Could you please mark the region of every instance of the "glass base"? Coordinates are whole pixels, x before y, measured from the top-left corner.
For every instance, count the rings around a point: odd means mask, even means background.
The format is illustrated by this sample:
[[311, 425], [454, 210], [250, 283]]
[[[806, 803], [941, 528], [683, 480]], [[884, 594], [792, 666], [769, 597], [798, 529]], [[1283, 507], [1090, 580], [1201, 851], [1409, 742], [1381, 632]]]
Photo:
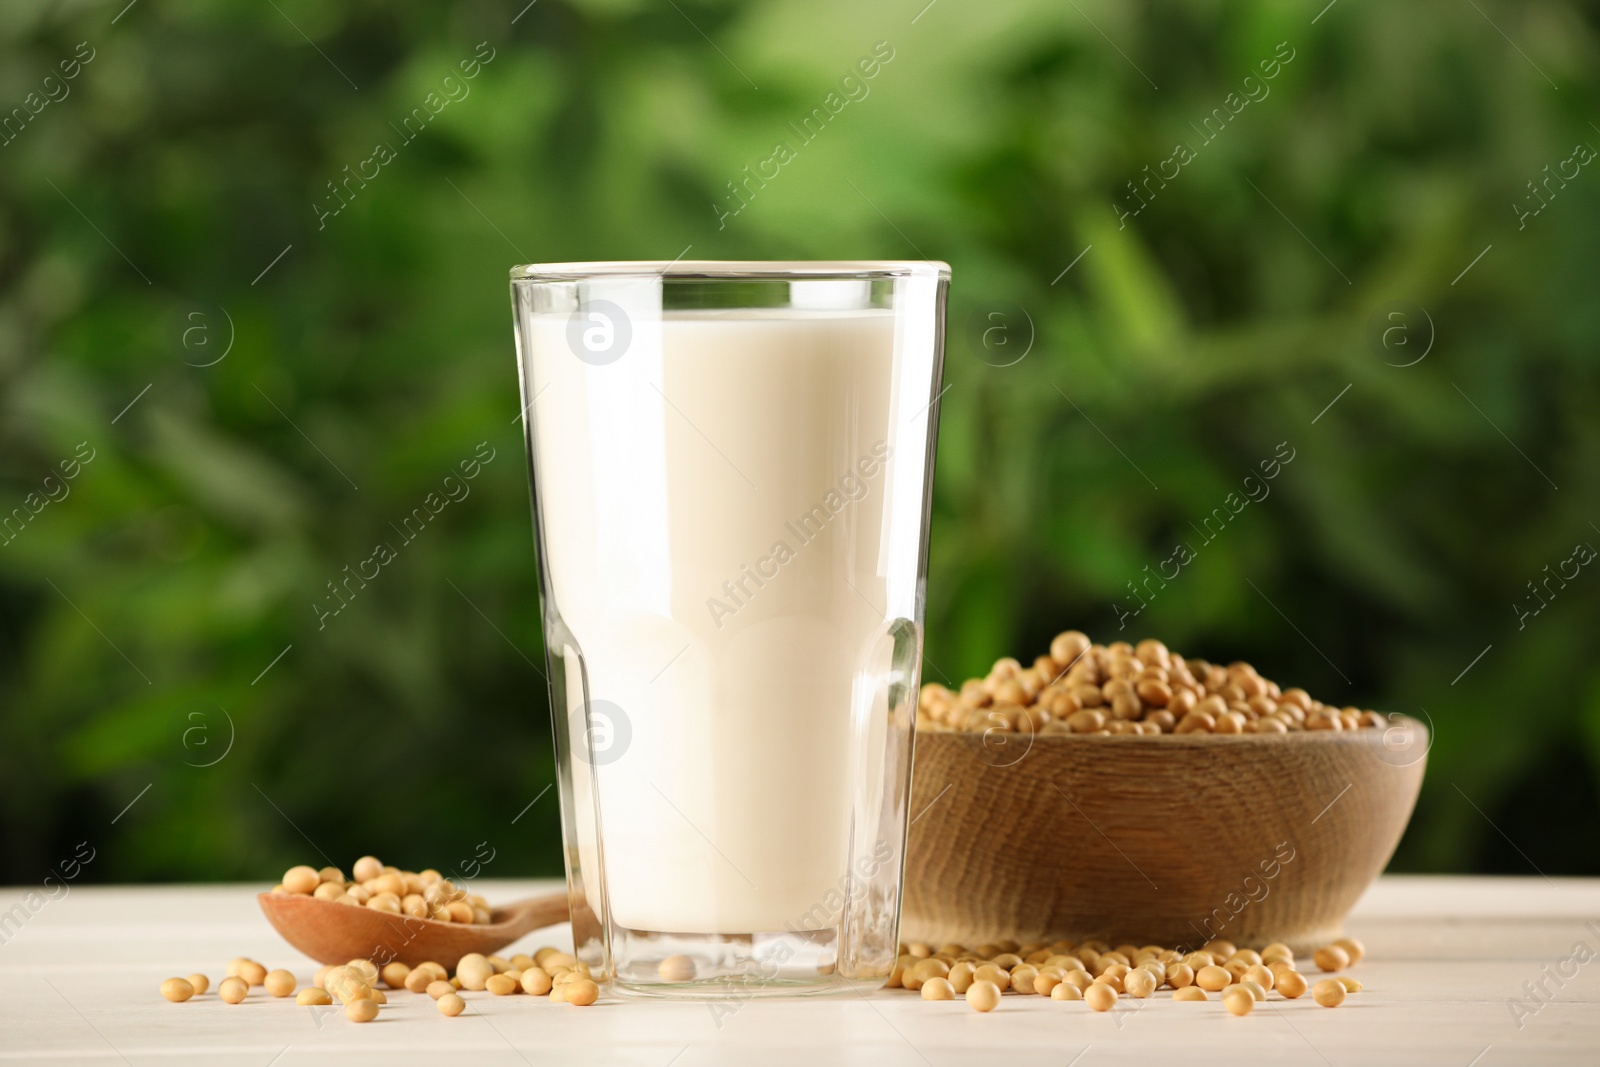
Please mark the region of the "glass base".
[[843, 976], [836, 967], [836, 931], [781, 931], [740, 934], [691, 934], [633, 930], [618, 927], [613, 930], [614, 977], [610, 987], [619, 995], [679, 999], [744, 1000], [762, 997], [857, 995], [881, 987], [889, 972]]
[[818, 976], [810, 981], [798, 979], [741, 983], [716, 979], [696, 980], [684, 983], [637, 982], [615, 979], [610, 985], [611, 991], [622, 997], [713, 1001], [728, 1000], [739, 1001], [762, 998], [847, 996], [857, 997], [883, 987], [885, 977], [875, 977], [869, 980], [846, 979], [835, 976]]

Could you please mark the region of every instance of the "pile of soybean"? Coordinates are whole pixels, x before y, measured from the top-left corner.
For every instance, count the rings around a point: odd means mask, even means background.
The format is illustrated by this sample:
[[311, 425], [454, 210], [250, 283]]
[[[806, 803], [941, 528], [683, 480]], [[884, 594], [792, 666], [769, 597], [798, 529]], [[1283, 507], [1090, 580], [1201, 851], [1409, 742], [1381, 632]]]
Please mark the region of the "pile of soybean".
[[[923, 943], [904, 944], [887, 986], [918, 991], [925, 1001], [949, 1001], [961, 994], [975, 1011], [988, 1012], [1000, 1005], [1003, 993], [1044, 996], [1056, 1001], [1081, 1001], [1097, 1013], [1111, 1010], [1122, 996], [1146, 999], [1169, 987], [1174, 1001], [1205, 1002], [1218, 995], [1229, 1014], [1244, 1016], [1273, 993], [1294, 1000], [1309, 991], [1317, 1004], [1334, 1008], [1363, 987], [1359, 980], [1341, 974], [1311, 983], [1297, 970], [1295, 955], [1286, 944], [1272, 943], [1257, 951], [1217, 938], [1189, 953], [1157, 945], [1112, 945], [1099, 941], [1020, 945], [1009, 941], [968, 948], [954, 942], [937, 948]], [[1313, 961], [1322, 972], [1342, 971], [1363, 959], [1366, 949], [1355, 939], [1341, 938], [1315, 951]]]
[[272, 893], [310, 896], [339, 903], [422, 919], [463, 924], [487, 924], [491, 922], [490, 910], [485, 900], [456, 886], [434, 869], [413, 872], [382, 864], [376, 857], [368, 855], [357, 860], [352, 869], [355, 878], [347, 881], [341, 869], [331, 866], [319, 869], [306, 865], [290, 867]]
[[[438, 962], [424, 962], [413, 968], [396, 960], [382, 964], [367, 959], [319, 968], [308, 987], [297, 990], [297, 979], [290, 970], [268, 970], [263, 964], [243, 957], [230, 961], [217, 997], [227, 1004], [241, 1004], [257, 986], [274, 998], [294, 997], [299, 1006], [331, 1006], [336, 999], [352, 1022], [368, 1022], [376, 1019], [389, 998], [379, 986], [431, 996], [441, 1014], [451, 1017], [461, 1015], [467, 1006], [462, 991], [484, 991], [496, 995], [527, 994], [577, 1006], [593, 1005], [600, 992], [585, 964], [554, 948], [544, 946], [531, 956], [519, 954], [508, 959], [472, 953], [458, 959], [453, 974]], [[206, 993], [210, 983], [206, 975], [196, 973], [183, 978], [169, 978], [160, 985], [161, 995], [171, 1002], [183, 1002]]]
[[921, 687], [917, 728], [934, 731], [1104, 735], [1219, 734], [1280, 734], [1303, 731], [1339, 731], [1386, 726], [1386, 719], [1374, 711], [1328, 705], [1314, 699], [1302, 688], [1284, 688], [1260, 675], [1251, 664], [1238, 660], [1225, 666], [1177, 655], [1156, 639], [1098, 645], [1079, 631], [1067, 631], [1054, 638], [1048, 651], [1026, 667], [1010, 656], [996, 661], [986, 677], [966, 680], [956, 691], [935, 682]]

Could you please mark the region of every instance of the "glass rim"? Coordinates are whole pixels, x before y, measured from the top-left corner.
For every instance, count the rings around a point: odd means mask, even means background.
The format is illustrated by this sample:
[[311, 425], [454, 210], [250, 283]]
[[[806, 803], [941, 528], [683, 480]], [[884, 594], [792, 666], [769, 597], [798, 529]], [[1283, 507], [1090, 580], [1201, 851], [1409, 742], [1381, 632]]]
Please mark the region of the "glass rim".
[[950, 266], [942, 261], [904, 260], [814, 261], [685, 260], [669, 261], [605, 261], [525, 264], [513, 267], [509, 274], [513, 283], [533, 283], [619, 277], [662, 277], [715, 280], [782, 279], [801, 278], [866, 279], [908, 277], [950, 278]]

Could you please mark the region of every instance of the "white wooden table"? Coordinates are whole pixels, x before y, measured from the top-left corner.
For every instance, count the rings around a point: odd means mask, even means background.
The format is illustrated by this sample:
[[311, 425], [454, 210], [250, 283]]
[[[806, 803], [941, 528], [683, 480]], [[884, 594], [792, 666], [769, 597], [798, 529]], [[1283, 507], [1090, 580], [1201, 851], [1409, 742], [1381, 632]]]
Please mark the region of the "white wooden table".
[[[1385, 877], [1367, 894], [1346, 928], [1368, 946], [1368, 958], [1353, 972], [1367, 987], [1335, 1010], [1275, 998], [1244, 1019], [1227, 1016], [1220, 1003], [1173, 1003], [1165, 993], [1143, 1002], [1125, 998], [1108, 1015], [1044, 998], [1009, 996], [988, 1016], [961, 1003], [927, 1003], [901, 990], [866, 997], [750, 1002], [719, 1023], [704, 1003], [622, 1000], [609, 996], [582, 1010], [525, 996], [470, 995], [467, 1014], [447, 1020], [426, 996], [396, 992], [378, 1021], [364, 1026], [255, 991], [241, 1006], [223, 1005], [214, 994], [227, 960], [240, 954], [292, 969], [304, 985], [316, 967], [280, 941], [257, 910], [253, 887], [75, 888], [22, 921], [0, 919], [0, 1063], [101, 1064], [353, 1065], [590, 1063], [685, 1067], [713, 1064], [807, 1064], [936, 1065], [977, 1063], [1076, 1065], [1220, 1062], [1318, 1065], [1437, 1064], [1449, 1067], [1600, 1063], [1600, 880]], [[157, 994], [161, 979], [198, 971], [212, 977], [211, 992], [184, 1004], [169, 1004]], [[1542, 979], [1552, 995], [1519, 1025], [1508, 1004]], [[551, 887], [551, 883], [485, 882], [491, 902]], [[0, 914], [25, 903], [26, 889], [0, 889]], [[533, 934], [523, 945], [564, 944], [565, 929]], [[1580, 942], [1595, 959], [1566, 965], [1563, 986], [1556, 979]]]

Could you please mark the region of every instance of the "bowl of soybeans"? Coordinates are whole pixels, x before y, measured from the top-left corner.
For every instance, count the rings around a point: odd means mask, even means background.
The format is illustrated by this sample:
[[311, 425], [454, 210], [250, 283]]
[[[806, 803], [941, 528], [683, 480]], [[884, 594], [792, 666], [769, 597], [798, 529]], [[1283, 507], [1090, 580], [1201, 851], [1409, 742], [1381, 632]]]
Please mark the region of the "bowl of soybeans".
[[1410, 717], [1322, 703], [1301, 688], [1284, 688], [1244, 662], [1222, 664], [1182, 657], [1157, 640], [1101, 644], [1068, 630], [1028, 665], [1009, 657], [955, 688], [931, 682], [920, 691], [901, 933], [904, 941], [933, 944], [1157, 943], [1187, 952], [1218, 940], [1244, 945], [1284, 944], [1291, 952], [1311, 952], [1338, 939], [1344, 917], [1390, 859], [1416, 803], [1431, 735], [1425, 725]]

